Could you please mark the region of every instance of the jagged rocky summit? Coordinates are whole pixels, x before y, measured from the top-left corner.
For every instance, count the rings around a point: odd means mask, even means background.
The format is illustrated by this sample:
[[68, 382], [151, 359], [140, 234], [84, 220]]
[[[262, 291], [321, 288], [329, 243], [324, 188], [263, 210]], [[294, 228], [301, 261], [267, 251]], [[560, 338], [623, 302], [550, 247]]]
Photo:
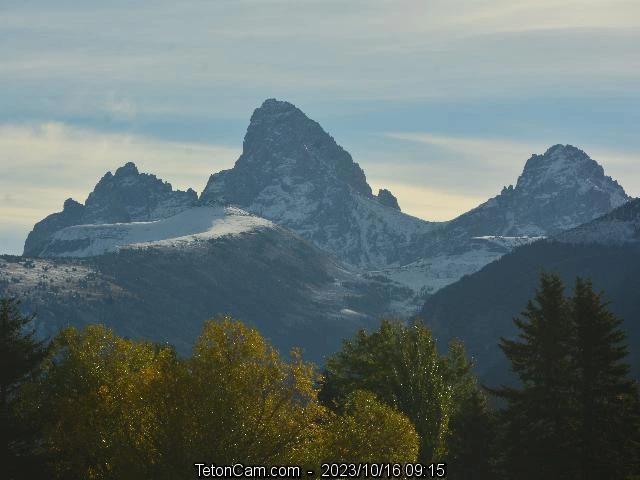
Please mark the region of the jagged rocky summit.
[[389, 277], [397, 281], [405, 279], [413, 283], [413, 289], [424, 288], [427, 293], [432, 293], [478, 270], [516, 248], [562, 232], [598, 218], [631, 199], [616, 181], [605, 175], [603, 168], [583, 151], [571, 145], [554, 145], [542, 155], [532, 155], [527, 162], [515, 186], [504, 187], [500, 194], [423, 237], [416, 245], [416, 250], [420, 252], [420, 260], [399, 268], [393, 267], [387, 270]]
[[243, 144], [243, 152], [232, 169], [222, 171], [211, 176], [201, 196], [201, 201], [236, 205], [248, 211], [291, 229], [344, 261], [357, 266], [379, 266], [408, 260], [418, 236], [434, 229], [433, 224], [402, 213], [394, 196], [385, 188], [374, 196], [362, 169], [342, 147], [316, 122], [310, 119], [300, 110], [290, 103], [269, 98], [253, 113]]
[[556, 145], [551, 147], [542, 155], [534, 155], [527, 161], [515, 187], [505, 187], [499, 195], [451, 222], [450, 229], [459, 229], [473, 236], [493, 235], [508, 236], [549, 236], [585, 223], [605, 214], [627, 202], [630, 198], [616, 181], [605, 175], [603, 168], [583, 151], [571, 145]]
[[190, 188], [186, 191], [174, 190], [170, 183], [162, 181], [152, 174], [140, 173], [133, 162], [129, 162], [116, 170], [115, 174], [107, 172], [89, 195], [84, 205], [70, 198], [65, 201], [63, 211], [50, 215], [36, 224], [27, 237], [24, 248], [24, 256], [43, 256], [48, 243], [55, 233], [65, 228], [77, 225], [93, 225], [151, 221], [168, 218], [198, 204], [197, 193]]

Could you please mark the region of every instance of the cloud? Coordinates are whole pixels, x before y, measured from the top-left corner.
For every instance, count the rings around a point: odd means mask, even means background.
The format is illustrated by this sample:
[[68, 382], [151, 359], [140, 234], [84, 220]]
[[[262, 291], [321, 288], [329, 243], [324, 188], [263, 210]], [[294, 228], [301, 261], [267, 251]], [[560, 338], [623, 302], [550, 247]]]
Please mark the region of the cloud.
[[0, 27], [6, 32], [0, 52], [0, 72], [13, 91], [36, 90], [39, 82], [59, 83], [61, 88], [80, 85], [100, 95], [111, 89], [126, 92], [138, 112], [160, 106], [166, 109], [213, 108], [202, 103], [202, 92], [223, 92], [238, 105], [248, 92], [268, 91], [281, 96], [310, 95], [327, 99], [418, 99], [473, 98], [555, 94], [580, 95], [638, 94], [636, 86], [640, 78], [640, 4], [621, 0], [543, 1], [408, 0], [393, 2], [387, 0], [319, 1], [222, 1], [190, 2], [116, 3], [107, 7], [96, 2], [75, 2], [72, 9], [42, 1], [29, 2], [29, 7], [7, 9], [0, 20]]
[[105, 103], [105, 110], [111, 114], [116, 119], [131, 121], [135, 119], [137, 114], [137, 110], [136, 106], [132, 101], [117, 97], [115, 92], [110, 92]]
[[544, 149], [544, 145], [527, 142], [520, 142], [511, 140], [439, 135], [430, 133], [408, 132], [390, 132], [385, 135], [392, 139], [421, 143], [441, 148], [464, 155], [483, 159], [484, 164], [501, 167], [515, 163], [516, 159], [520, 160], [525, 159]]

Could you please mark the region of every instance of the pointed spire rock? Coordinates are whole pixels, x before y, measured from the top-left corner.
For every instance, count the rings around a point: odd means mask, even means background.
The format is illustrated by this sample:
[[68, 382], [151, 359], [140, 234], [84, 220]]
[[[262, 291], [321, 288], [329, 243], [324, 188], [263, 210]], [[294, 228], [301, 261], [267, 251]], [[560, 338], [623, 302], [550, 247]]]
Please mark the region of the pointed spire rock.
[[385, 189], [380, 189], [377, 196], [378, 201], [383, 205], [393, 208], [397, 210], [401, 210], [398, 203], [397, 199], [389, 190]]
[[[400, 257], [402, 247], [408, 243], [409, 233], [428, 229], [429, 223], [398, 213], [397, 202], [383, 192], [382, 199], [374, 196], [363, 171], [350, 155], [316, 122], [291, 103], [274, 99], [267, 99], [253, 112], [243, 143], [243, 152], [232, 169], [220, 172], [211, 176], [201, 196], [201, 201], [235, 205], [289, 228], [322, 247], [336, 253], [339, 258], [355, 264], [374, 263]], [[407, 226], [396, 235], [387, 222], [399, 223]]]
[[204, 202], [212, 201], [223, 202], [244, 206], [248, 205], [256, 199], [264, 189], [280, 187], [286, 190], [289, 184], [309, 182], [316, 191], [327, 185], [346, 190], [351, 190], [372, 199], [371, 189], [361, 168], [343, 148], [316, 122], [307, 117], [302, 111], [289, 102], [268, 98], [253, 113], [243, 143], [243, 152], [232, 170], [222, 172], [211, 177], [201, 197]]

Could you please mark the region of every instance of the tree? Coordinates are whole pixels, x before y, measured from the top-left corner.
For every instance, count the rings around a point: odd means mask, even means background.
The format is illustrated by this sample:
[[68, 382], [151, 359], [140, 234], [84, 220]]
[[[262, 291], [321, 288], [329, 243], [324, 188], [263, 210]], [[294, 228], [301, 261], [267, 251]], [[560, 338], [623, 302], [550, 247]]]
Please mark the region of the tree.
[[450, 372], [448, 377], [455, 380], [454, 386], [453, 411], [449, 425], [450, 433], [447, 443], [448, 445], [449, 477], [458, 480], [472, 479], [476, 480], [491, 479], [496, 478], [494, 469], [496, 428], [494, 415], [490, 410], [485, 393], [472, 372], [473, 364], [469, 360], [462, 344], [454, 340], [450, 346], [447, 358]]
[[568, 304], [564, 296], [564, 284], [558, 275], [542, 274], [534, 300], [529, 302], [521, 317], [513, 320], [519, 330], [519, 338], [515, 340], [501, 339], [499, 346], [510, 361], [514, 372], [518, 375], [522, 383], [521, 389], [504, 387], [493, 392], [507, 401], [507, 407], [503, 414], [503, 421], [506, 425], [504, 447], [507, 472], [514, 478], [571, 478], [576, 469], [575, 456], [571, 451], [575, 437], [575, 425], [569, 420], [573, 412], [571, 387], [573, 379], [571, 352], [574, 327], [571, 322]]
[[621, 321], [612, 314], [602, 296], [594, 291], [591, 281], [577, 278], [571, 303], [571, 311], [575, 332], [575, 343], [573, 355], [573, 367], [576, 374], [575, 389], [578, 402], [577, 417], [580, 433], [580, 471], [582, 479], [623, 478], [630, 474], [639, 472], [640, 448], [640, 420], [638, 408], [638, 391], [636, 383], [629, 378], [630, 366], [624, 362], [629, 352], [625, 342], [627, 336], [621, 328]]
[[25, 380], [35, 373], [46, 352], [43, 343], [35, 340], [35, 331], [30, 328], [34, 315], [23, 315], [20, 311], [20, 301], [15, 298], [0, 299], [0, 370], [0, 427], [1, 445], [0, 460], [4, 474], [11, 478], [33, 465], [33, 445], [37, 432], [37, 426], [33, 426], [32, 420], [21, 413], [19, 405], [19, 390]]
[[420, 438], [419, 460], [424, 463], [444, 461], [447, 451], [447, 444], [450, 433], [450, 420], [456, 409], [455, 404], [457, 398], [462, 398], [470, 375], [470, 366], [460, 362], [461, 346], [454, 343], [450, 350], [450, 357], [440, 356], [430, 330], [418, 322], [408, 326], [397, 321], [383, 320], [378, 330], [370, 334], [362, 330], [356, 334], [355, 338], [344, 343], [343, 349], [328, 360], [322, 399], [339, 411], [349, 394], [357, 390], [366, 390], [374, 393], [379, 400], [399, 410], [412, 421]]
[[127, 479], [140, 478], [174, 479], [192, 473], [195, 463], [226, 465], [238, 462], [248, 465], [301, 465], [317, 469], [322, 459], [359, 459], [364, 452], [403, 462], [415, 461], [417, 449], [417, 439], [414, 428], [405, 416], [364, 392], [350, 396], [343, 413], [339, 415], [324, 407], [317, 399], [319, 378], [314, 365], [302, 361], [298, 352], [294, 350], [288, 363], [256, 330], [228, 317], [206, 322], [190, 358], [178, 358], [171, 347], [120, 338], [103, 326], [87, 326], [84, 330], [66, 329], [55, 338], [41, 373], [25, 385], [24, 403], [29, 410], [40, 412], [43, 431], [43, 444], [52, 459], [47, 471], [55, 478]]
[[417, 460], [419, 447], [419, 438], [413, 425], [407, 417], [397, 410], [379, 401], [373, 393], [361, 390], [350, 393], [344, 404], [342, 414], [331, 416], [324, 429], [323, 440], [324, 447], [313, 446], [321, 452], [321, 462], [337, 462], [358, 463], [367, 462], [390, 463], [413, 463]]
[[186, 439], [187, 461], [201, 460], [206, 463], [227, 464], [239, 461], [249, 464], [283, 464], [304, 461], [300, 456], [306, 443], [314, 440], [316, 418], [323, 416], [323, 409], [318, 403], [316, 385], [318, 378], [313, 365], [303, 362], [298, 352], [293, 351], [290, 363], [283, 361], [278, 352], [256, 331], [226, 316], [207, 323], [195, 346], [192, 358], [186, 361], [179, 385], [180, 391], [184, 392], [180, 409], [184, 413], [182, 438]]
[[621, 322], [608, 309], [608, 304], [602, 300], [602, 295], [594, 292], [591, 282], [578, 278], [572, 298], [565, 298], [561, 279], [557, 275], [543, 274], [534, 300], [529, 302], [522, 319], [514, 320], [520, 331], [519, 340], [502, 340], [500, 345], [522, 382], [521, 388], [501, 388], [494, 392], [508, 402], [503, 414], [504, 432], [505, 468], [512, 478], [623, 478], [638, 473], [638, 462], [640, 423], [637, 385], [629, 378], [630, 367], [625, 363], [627, 352], [624, 332], [620, 329]]
[[150, 478], [160, 458], [156, 442], [162, 412], [156, 408], [157, 400], [162, 397], [168, 374], [175, 362], [172, 348], [155, 346], [149, 342], [137, 342], [121, 338], [102, 325], [91, 325], [80, 331], [73, 328], [64, 329], [53, 341], [51, 351], [38, 378], [28, 385], [27, 400], [42, 416], [44, 444], [52, 458], [49, 470], [54, 478], [88, 478], [92, 479], [115, 478], [127, 479]]

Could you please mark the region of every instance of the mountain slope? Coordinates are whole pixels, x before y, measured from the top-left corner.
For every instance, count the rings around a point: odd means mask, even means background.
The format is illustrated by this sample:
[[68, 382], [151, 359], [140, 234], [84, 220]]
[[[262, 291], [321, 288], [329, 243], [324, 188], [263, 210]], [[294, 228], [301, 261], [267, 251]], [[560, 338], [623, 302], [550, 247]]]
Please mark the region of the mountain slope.
[[590, 244], [599, 244], [613, 246], [640, 242], [640, 199], [635, 199], [618, 208], [606, 215], [576, 228], [560, 234], [556, 236], [557, 240], [567, 243]]
[[[478, 371], [486, 382], [494, 385], [511, 379], [506, 361], [497, 346], [500, 337], [511, 338], [517, 333], [512, 321], [525, 307], [528, 299], [532, 297], [541, 271], [559, 272], [570, 289], [576, 276], [592, 278], [596, 288], [604, 290], [614, 312], [624, 319], [633, 355], [632, 359], [636, 376], [640, 376], [640, 301], [636, 293], [640, 290], [640, 239], [637, 235], [640, 200], [634, 200], [610, 213], [588, 224], [559, 235], [555, 238], [520, 248], [475, 273], [441, 290], [427, 299], [420, 315], [442, 342], [455, 337], [464, 341], [477, 362]], [[637, 232], [623, 242], [610, 234], [613, 221], [617, 232]]]
[[420, 254], [420, 259], [400, 268], [392, 267], [387, 269], [388, 276], [398, 282], [407, 277], [415, 280], [414, 289], [428, 294], [471, 274], [519, 246], [534, 242], [592, 220], [627, 202], [629, 198], [621, 186], [605, 174], [603, 168], [582, 151], [570, 145], [554, 145], [542, 155], [534, 155], [527, 161], [515, 187], [505, 187], [502, 193], [439, 228], [425, 234], [415, 243], [415, 248]]
[[30, 259], [22, 257], [0, 257], [0, 295], [18, 295], [24, 302], [25, 310], [38, 312], [37, 327], [42, 336], [52, 336], [59, 328], [69, 325], [81, 326], [90, 323], [103, 323], [125, 336], [173, 343], [182, 354], [188, 352], [206, 319], [227, 313], [255, 326], [285, 352], [296, 345], [304, 348], [308, 357], [321, 362], [322, 356], [339, 348], [340, 342], [358, 329], [375, 325], [378, 317], [391, 313], [389, 307], [406, 297], [407, 292], [387, 281], [364, 278], [343, 269], [327, 254], [283, 228], [273, 225], [231, 234], [215, 235], [179, 244], [164, 241], [124, 248], [98, 256], [73, 259]]
[[605, 174], [601, 166], [582, 151], [570, 145], [555, 145], [542, 155], [533, 155], [528, 161], [515, 187], [504, 188], [502, 193], [450, 222], [428, 223], [403, 214], [392, 194], [384, 189], [374, 196], [359, 165], [319, 125], [290, 103], [269, 99], [253, 113], [244, 141], [242, 154], [233, 168], [211, 175], [200, 201], [235, 205], [290, 229], [346, 262], [361, 269], [386, 276], [411, 288], [417, 299], [474, 272], [520, 245], [525, 244], [592, 220], [627, 201], [628, 197], [620, 185]]
[[[293, 342], [308, 335], [301, 325], [312, 325], [309, 346], [320, 342], [313, 335], [327, 333], [340, 338], [344, 325], [363, 325], [382, 314], [410, 316], [422, 307], [425, 296], [477, 271], [516, 248], [606, 213], [628, 199], [621, 186], [607, 176], [599, 165], [576, 147], [558, 145], [528, 160], [515, 188], [505, 188], [501, 194], [451, 222], [430, 223], [402, 213], [396, 198], [385, 188], [374, 195], [360, 166], [319, 125], [290, 103], [269, 99], [253, 113], [244, 141], [243, 152], [232, 169], [212, 174], [199, 200], [194, 190], [174, 191], [171, 185], [150, 174], [140, 173], [132, 162], [103, 177], [83, 204], [67, 199], [63, 210], [37, 223], [25, 243], [25, 256], [62, 259], [74, 268], [70, 257], [87, 259], [77, 264], [95, 270], [90, 274], [124, 294], [137, 320], [127, 327], [133, 335], [149, 335], [186, 342], [185, 332], [180, 329], [179, 311], [199, 320], [221, 311], [236, 312], [261, 325], [277, 338]], [[61, 312], [51, 322], [83, 312], [87, 318], [126, 315], [118, 306], [93, 307], [95, 301], [75, 303], [77, 312], [65, 307], [51, 289], [51, 275], [38, 286], [49, 295], [38, 305]], [[5, 285], [18, 288], [8, 276]], [[309, 281], [316, 277], [325, 279], [318, 284]], [[113, 296], [97, 290], [95, 296]], [[288, 334], [283, 322], [293, 328]], [[25, 266], [23, 278], [30, 277]]]
[[570, 145], [556, 145], [551, 147], [542, 155], [534, 155], [527, 161], [515, 187], [505, 187], [499, 195], [452, 221], [447, 227], [447, 232], [463, 231], [465, 235], [478, 236], [550, 236], [588, 222], [626, 203], [630, 198], [616, 181], [605, 175], [603, 168], [583, 151]]

